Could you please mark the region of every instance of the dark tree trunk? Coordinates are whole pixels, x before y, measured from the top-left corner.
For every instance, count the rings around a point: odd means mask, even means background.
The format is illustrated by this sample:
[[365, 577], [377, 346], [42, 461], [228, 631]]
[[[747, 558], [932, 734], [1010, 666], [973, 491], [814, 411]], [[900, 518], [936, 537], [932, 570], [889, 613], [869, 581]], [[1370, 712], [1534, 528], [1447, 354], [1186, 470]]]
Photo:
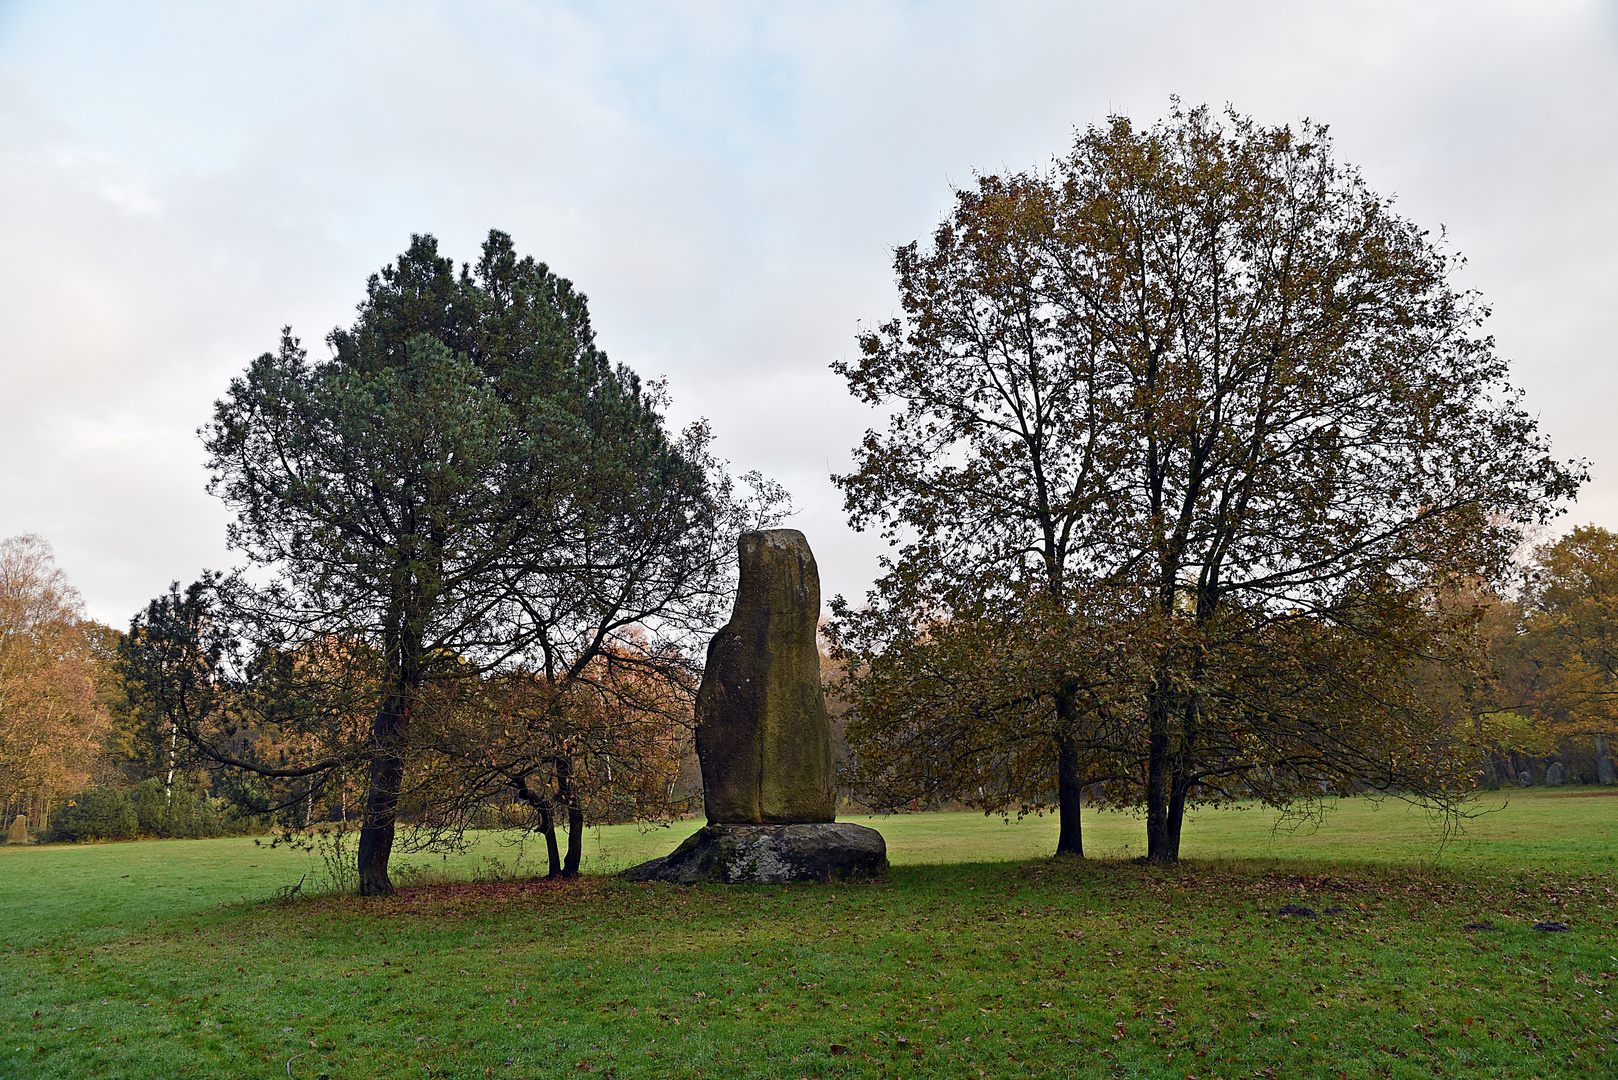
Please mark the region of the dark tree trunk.
[[1184, 770], [1177, 766], [1171, 770], [1171, 775], [1166, 818], [1166, 834], [1163, 856], [1155, 861], [1174, 862], [1180, 858], [1181, 831], [1189, 785]]
[[567, 878], [577, 877], [582, 855], [582, 841], [584, 822], [582, 807], [574, 805], [569, 807], [568, 818], [568, 842], [562, 877]]
[[548, 861], [547, 879], [557, 879], [563, 872], [556, 834], [552, 804], [546, 800], [541, 809], [541, 830], [546, 842]]
[[521, 776], [516, 783], [519, 795], [537, 811], [540, 821], [539, 832], [545, 838], [548, 858], [548, 868], [547, 879], [554, 879], [561, 875], [561, 863], [555, 831], [553, 804], [548, 795], [542, 795], [533, 789], [526, 776]]
[[1151, 862], [1169, 862], [1177, 860], [1177, 849], [1170, 836], [1168, 813], [1170, 778], [1170, 704], [1165, 691], [1155, 690], [1148, 706], [1149, 730], [1146, 792], [1147, 814], [1147, 846], [1146, 861]]
[[393, 887], [387, 870], [394, 839], [399, 787], [402, 779], [403, 762], [398, 756], [389, 755], [372, 758], [369, 769], [369, 784], [363, 815], [358, 848], [359, 895], [364, 896], [385, 896], [393, 894]]
[[571, 780], [571, 763], [566, 757], [558, 757], [556, 761], [558, 802], [568, 808], [568, 836], [567, 851], [561, 874], [562, 878], [574, 878], [578, 873], [582, 855], [583, 812]]
[[1178, 861], [1180, 855], [1181, 833], [1187, 799], [1195, 766], [1195, 750], [1198, 732], [1198, 707], [1194, 697], [1183, 707], [1184, 718], [1177, 745], [1170, 757], [1170, 782], [1166, 820], [1167, 834], [1164, 858], [1158, 861]]
[[408, 712], [403, 691], [397, 689], [384, 697], [374, 724], [373, 735], [376, 751], [369, 764], [367, 792], [358, 847], [359, 895], [364, 896], [389, 896], [393, 891], [388, 866], [394, 839], [398, 803], [403, 780], [404, 762], [398, 751], [402, 743], [408, 722]]
[[1083, 857], [1081, 813], [1083, 780], [1080, 767], [1079, 739], [1073, 732], [1075, 706], [1072, 693], [1063, 689], [1056, 696], [1056, 713], [1059, 731], [1057, 768], [1058, 784], [1059, 833], [1056, 854]]

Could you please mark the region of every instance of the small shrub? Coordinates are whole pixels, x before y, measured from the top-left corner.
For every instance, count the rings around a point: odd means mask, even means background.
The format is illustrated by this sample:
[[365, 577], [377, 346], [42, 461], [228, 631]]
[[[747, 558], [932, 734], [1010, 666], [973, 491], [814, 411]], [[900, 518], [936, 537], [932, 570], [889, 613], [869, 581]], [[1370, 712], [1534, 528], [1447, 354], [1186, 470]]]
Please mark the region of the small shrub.
[[169, 836], [169, 827], [174, 815], [171, 800], [166, 797], [165, 787], [161, 779], [154, 777], [142, 782], [135, 790], [134, 801], [139, 829], [144, 834], [156, 836]]
[[325, 887], [328, 891], [345, 894], [354, 894], [358, 892], [357, 835], [344, 828], [318, 830], [315, 841], [316, 848], [324, 864]]
[[208, 797], [205, 793], [178, 779], [171, 787], [166, 787], [161, 777], [151, 777], [136, 788], [134, 801], [140, 832], [145, 835], [164, 838], [204, 838], [247, 834], [264, 830], [263, 822], [255, 815], [240, 813], [229, 800]]
[[89, 787], [76, 795], [60, 798], [53, 811], [49, 838], [58, 841], [79, 841], [133, 839], [138, 832], [138, 820], [134, 804], [127, 793], [113, 788]]
[[134, 800], [141, 833], [165, 838], [215, 836], [219, 834], [206, 805], [206, 797], [199, 798], [183, 781], [166, 787], [161, 777], [152, 777], [141, 783], [136, 791]]

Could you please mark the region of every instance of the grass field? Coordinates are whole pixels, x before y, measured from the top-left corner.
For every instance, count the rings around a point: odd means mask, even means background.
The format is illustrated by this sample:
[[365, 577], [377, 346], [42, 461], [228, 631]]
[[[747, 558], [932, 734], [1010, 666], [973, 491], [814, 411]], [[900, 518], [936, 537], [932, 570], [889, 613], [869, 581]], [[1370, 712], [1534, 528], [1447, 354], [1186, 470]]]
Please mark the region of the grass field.
[[[887, 836], [895, 869], [883, 884], [689, 889], [616, 882], [600, 873], [667, 850], [688, 830], [603, 829], [586, 838], [589, 877], [570, 883], [468, 881], [524, 871], [494, 836], [456, 860], [417, 860], [416, 885], [383, 902], [334, 895], [265, 903], [281, 886], [318, 877], [319, 862], [238, 839], [0, 849], [0, 1077], [735, 1076], [1302, 1076], [1306, 1077], [1618, 1075], [1618, 1025], [1610, 999], [1618, 976], [1618, 791], [1515, 792], [1441, 848], [1431, 823], [1397, 804], [1344, 803], [1312, 831], [1276, 829], [1275, 814], [1259, 810], [1203, 812], [1187, 828], [1187, 862], [1170, 870], [1134, 866], [1143, 827], [1129, 815], [1090, 815], [1085, 862], [1049, 860], [1055, 826], [1048, 818], [1009, 824], [967, 813], [869, 819]], [[1317, 917], [1277, 916], [1284, 904], [1308, 905]], [[1532, 929], [1547, 918], [1571, 927], [1563, 934]]]

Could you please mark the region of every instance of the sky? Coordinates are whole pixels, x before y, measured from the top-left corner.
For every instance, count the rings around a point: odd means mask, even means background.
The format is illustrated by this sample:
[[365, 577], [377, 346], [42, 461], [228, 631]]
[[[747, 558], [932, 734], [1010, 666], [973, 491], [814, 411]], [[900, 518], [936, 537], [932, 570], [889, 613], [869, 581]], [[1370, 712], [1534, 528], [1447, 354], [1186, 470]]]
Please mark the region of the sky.
[[973, 174], [1041, 167], [1071, 146], [1075, 132], [1119, 113], [1148, 124], [1182, 101], [1233, 107], [1268, 125], [1311, 119], [1330, 124], [1339, 157], [1469, 260], [1456, 281], [1493, 305], [1490, 328], [1558, 456], [1589, 459], [1593, 477], [1561, 524], [1618, 524], [1618, 2], [1279, 2], [699, 3], [146, 3], [0, 0], [0, 537], [30, 532], [46, 537], [95, 618], [119, 626], [170, 582], [242, 561], [224, 546], [225, 509], [208, 494], [198, 431], [231, 380], [289, 324], [318, 357], [329, 329], [350, 323], [368, 277], [424, 232], [460, 261], [496, 226], [587, 294], [600, 346], [647, 378], [668, 379], [673, 427], [706, 417], [736, 472], [757, 469], [787, 485], [821, 569], [824, 594], [864, 595], [883, 543], [849, 528], [830, 474], [847, 469], [862, 432], [879, 421], [828, 367], [854, 354], [857, 331], [895, 313], [892, 249], [928, 235]]

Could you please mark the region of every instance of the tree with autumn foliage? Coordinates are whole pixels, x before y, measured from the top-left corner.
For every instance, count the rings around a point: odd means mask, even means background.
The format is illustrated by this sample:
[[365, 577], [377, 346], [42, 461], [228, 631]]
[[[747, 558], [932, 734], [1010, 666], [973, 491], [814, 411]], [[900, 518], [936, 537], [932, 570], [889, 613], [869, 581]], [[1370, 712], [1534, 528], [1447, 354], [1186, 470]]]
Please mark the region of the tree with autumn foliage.
[[851, 673], [849, 739], [870, 789], [896, 796], [929, 790], [993, 806], [1058, 810], [1060, 852], [1081, 854], [1080, 793], [1146, 808], [1149, 859], [1176, 860], [1185, 808], [1198, 802], [1256, 795], [1274, 803], [1366, 789], [1443, 802], [1467, 782], [1452, 737], [1413, 686], [1419, 665], [1467, 648], [1466, 623], [1430, 601], [1451, 580], [1501, 581], [1526, 524], [1545, 521], [1576, 488], [1583, 469], [1554, 461], [1481, 327], [1487, 309], [1451, 283], [1458, 259], [1335, 159], [1324, 126], [1265, 127], [1237, 114], [1176, 107], [1168, 118], [1142, 130], [1122, 116], [1086, 130], [1048, 171], [978, 177], [925, 247], [904, 245], [894, 260], [903, 314], [861, 335], [858, 359], [836, 365], [856, 397], [891, 414], [885, 430], [867, 432], [852, 472], [838, 478], [853, 525], [878, 528], [897, 547], [865, 609], [837, 608], [837, 637]]
[[1479, 728], [1490, 748], [1513, 761], [1514, 773], [1524, 758], [1550, 758], [1571, 741], [1582, 742], [1595, 763], [1595, 777], [1605, 784], [1615, 780], [1610, 741], [1618, 737], [1618, 536], [1600, 526], [1586, 525], [1535, 548], [1520, 597], [1498, 603], [1501, 614], [1493, 620], [1492, 645], [1495, 679], [1479, 697]]
[[[644, 635], [632, 635], [600, 651], [571, 678], [548, 677], [532, 669], [518, 668], [491, 673], [480, 679], [439, 685], [455, 699], [437, 701], [421, 742], [419, 781], [402, 806], [417, 826], [416, 842], [454, 843], [479, 809], [514, 797], [530, 812], [532, 825], [547, 847], [550, 877], [574, 877], [580, 869], [584, 823], [667, 821], [689, 808], [690, 794], [676, 790], [682, 759], [692, 751], [692, 708], [698, 679], [684, 656], [652, 656]], [[566, 856], [558, 849], [557, 824], [566, 819]]]
[[0, 540], [0, 804], [9, 820], [15, 813], [26, 813], [34, 829], [42, 828], [53, 794], [78, 791], [85, 786], [96, 766], [107, 725], [107, 712], [98, 695], [97, 628], [85, 620], [79, 596], [55, 561], [50, 545], [34, 534]]

